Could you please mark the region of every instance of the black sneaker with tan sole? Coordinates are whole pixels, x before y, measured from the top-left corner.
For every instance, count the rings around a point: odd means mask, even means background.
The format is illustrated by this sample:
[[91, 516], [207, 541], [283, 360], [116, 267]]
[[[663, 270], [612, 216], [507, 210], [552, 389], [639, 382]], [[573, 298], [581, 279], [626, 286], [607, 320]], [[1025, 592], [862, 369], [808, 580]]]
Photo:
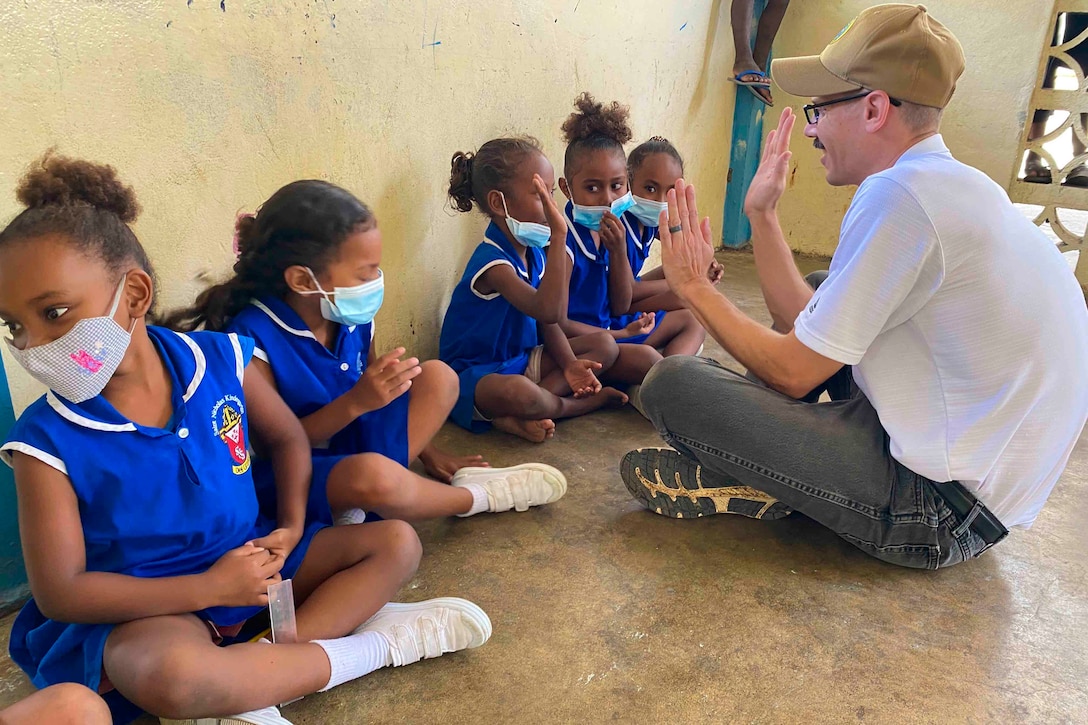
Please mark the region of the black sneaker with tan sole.
[[780, 501], [756, 489], [740, 484], [721, 486], [706, 486], [702, 480], [701, 465], [695, 460], [686, 458], [673, 449], [643, 448], [628, 452], [621, 461], [621, 476], [631, 495], [650, 511], [672, 518], [696, 518], [717, 514], [735, 514], [757, 519], [772, 520], [787, 516], [793, 511]]

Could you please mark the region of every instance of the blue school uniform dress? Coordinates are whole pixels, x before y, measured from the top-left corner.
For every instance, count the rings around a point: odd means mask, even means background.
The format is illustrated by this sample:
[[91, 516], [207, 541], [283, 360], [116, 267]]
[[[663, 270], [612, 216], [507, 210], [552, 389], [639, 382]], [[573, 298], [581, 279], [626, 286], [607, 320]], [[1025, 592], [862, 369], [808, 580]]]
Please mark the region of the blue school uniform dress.
[[628, 210], [621, 218], [627, 238], [627, 249], [629, 261], [636, 280], [640, 280], [642, 270], [650, 255], [653, 243], [656, 239], [657, 227], [643, 226], [635, 215]]
[[484, 272], [498, 265], [509, 265], [527, 283], [538, 289], [545, 270], [545, 253], [542, 249], [526, 248], [525, 263], [497, 224], [491, 222], [485, 233], [485, 239], [477, 246], [453, 294], [442, 325], [439, 357], [459, 375], [461, 394], [450, 416], [456, 423], [471, 431], [482, 432], [491, 424], [475, 414], [475, 390], [480, 379], [489, 374], [522, 375], [527, 368], [531, 351], [542, 343], [537, 321], [519, 310], [497, 292], [482, 294], [473, 286]]
[[[260, 516], [252, 477], [247, 414], [241, 382], [254, 345], [250, 339], [205, 331], [185, 335], [149, 325], [148, 334], [163, 359], [172, 387], [173, 416], [165, 429], [142, 426], [126, 419], [101, 395], [76, 405], [50, 392], [30, 406], [17, 421], [0, 455], [10, 465], [13, 451], [30, 456], [67, 475], [78, 500], [86, 551], [86, 569], [149, 578], [194, 575], [207, 571], [224, 553], [273, 531], [277, 521]], [[113, 624], [70, 624], [46, 618], [31, 599], [13, 622], [9, 654], [39, 688], [72, 681], [98, 691], [102, 678], [103, 649]], [[238, 625], [261, 611], [263, 607], [213, 607], [194, 614], [219, 627]], [[285, 579], [295, 574], [319, 525], [310, 525], [280, 572]], [[115, 712], [133, 716], [132, 707], [115, 692], [107, 698]]]
[[[573, 220], [573, 203], [568, 201], [565, 212], [568, 227], [566, 251], [572, 262], [568, 301], [568, 319], [604, 329], [622, 329], [634, 319], [635, 315], [612, 316], [609, 295], [609, 250], [603, 245], [596, 247], [590, 229]], [[645, 254], [640, 247], [632, 252], [632, 229], [627, 228], [628, 257], [633, 269], [641, 269], [633, 265], [639, 257], [644, 262], [650, 246], [645, 245]], [[643, 343], [652, 331], [646, 334], [617, 340], [618, 343]], [[657, 312], [654, 330], [662, 322], [665, 312]], [[636, 234], [635, 239], [642, 239]]]
[[[274, 297], [263, 297], [253, 301], [230, 321], [227, 330], [253, 338], [255, 342], [254, 355], [270, 365], [279, 394], [298, 418], [303, 418], [326, 406], [350, 390], [366, 370], [374, 333], [374, 323], [339, 327], [331, 350], [319, 342], [306, 324], [286, 302]], [[411, 394], [405, 393], [384, 407], [358, 417], [325, 442], [313, 448], [313, 472], [307, 518], [331, 524], [332, 516], [326, 492], [327, 480], [334, 466], [347, 456], [368, 452], [381, 454], [404, 466], [408, 466], [408, 406]], [[262, 511], [275, 511], [275, 489], [269, 462], [257, 459], [255, 475]]]

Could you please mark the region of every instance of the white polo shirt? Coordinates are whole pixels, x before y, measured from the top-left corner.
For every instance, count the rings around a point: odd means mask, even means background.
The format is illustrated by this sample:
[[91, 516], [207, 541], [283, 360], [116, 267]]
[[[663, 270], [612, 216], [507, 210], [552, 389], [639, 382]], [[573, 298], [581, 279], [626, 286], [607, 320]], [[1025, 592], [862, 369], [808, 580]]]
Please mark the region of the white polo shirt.
[[843, 221], [828, 278], [796, 320], [796, 335], [803, 344], [824, 356], [854, 367], [855, 380], [876, 410], [890, 438], [891, 455], [908, 468], [935, 481], [958, 480], [969, 489], [1008, 527], [1029, 528], [1052, 490], [1088, 418], [1088, 311], [1080, 288], [1056, 247], [1012, 205], [1005, 191], [979, 171], [955, 160], [938, 134], [913, 146], [889, 169], [867, 178], [859, 187]]

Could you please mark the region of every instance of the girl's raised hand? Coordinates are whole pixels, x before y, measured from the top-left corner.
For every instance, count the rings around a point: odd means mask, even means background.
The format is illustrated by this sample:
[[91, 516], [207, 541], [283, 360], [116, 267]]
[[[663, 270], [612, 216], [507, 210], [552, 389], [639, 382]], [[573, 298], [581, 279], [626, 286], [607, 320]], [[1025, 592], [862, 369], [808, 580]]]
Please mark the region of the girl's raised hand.
[[626, 254], [626, 236], [623, 226], [618, 217], [610, 212], [606, 212], [601, 220], [599, 235], [601, 241], [611, 254]]
[[551, 242], [559, 242], [558, 246], [565, 246], [567, 227], [564, 216], [555, 203], [551, 190], [547, 188], [539, 174], [534, 174], [533, 180], [534, 188], [543, 205], [544, 211], [551, 234]]
[[351, 392], [354, 396], [361, 413], [369, 412], [383, 407], [402, 395], [410, 389], [413, 379], [422, 372], [418, 359], [413, 357], [403, 361], [399, 359], [405, 352], [405, 348], [399, 347], [375, 360], [374, 364], [369, 367], [356, 383]]

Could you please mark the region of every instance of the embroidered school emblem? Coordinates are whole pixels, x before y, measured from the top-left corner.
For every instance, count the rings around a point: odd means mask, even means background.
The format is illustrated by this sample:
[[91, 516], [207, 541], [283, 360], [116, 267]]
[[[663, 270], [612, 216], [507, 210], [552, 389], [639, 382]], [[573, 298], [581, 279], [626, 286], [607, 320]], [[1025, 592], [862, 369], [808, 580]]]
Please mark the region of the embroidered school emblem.
[[232, 472], [239, 476], [249, 470], [251, 464], [246, 442], [242, 417], [244, 413], [244, 407], [239, 399], [235, 396], [228, 396], [217, 403], [212, 412], [212, 419], [213, 429], [216, 434], [226, 445], [233, 461]]

